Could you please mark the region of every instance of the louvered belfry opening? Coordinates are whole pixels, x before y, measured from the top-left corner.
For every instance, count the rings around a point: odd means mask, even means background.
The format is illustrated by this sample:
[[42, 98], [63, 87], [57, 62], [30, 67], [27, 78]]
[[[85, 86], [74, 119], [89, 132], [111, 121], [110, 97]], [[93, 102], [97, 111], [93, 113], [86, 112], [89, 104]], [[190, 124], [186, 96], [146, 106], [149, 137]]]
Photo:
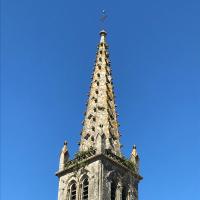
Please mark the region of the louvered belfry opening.
[[73, 183], [71, 186], [70, 196], [70, 200], [76, 200], [76, 183]]
[[122, 200], [126, 200], [127, 198], [127, 190], [125, 186], [123, 186], [122, 193]]
[[117, 187], [115, 182], [113, 181], [112, 180], [111, 187], [111, 200], [115, 200], [116, 198], [116, 191]]
[[84, 179], [82, 186], [82, 200], [88, 200], [88, 188], [89, 184], [88, 179], [89, 178]]

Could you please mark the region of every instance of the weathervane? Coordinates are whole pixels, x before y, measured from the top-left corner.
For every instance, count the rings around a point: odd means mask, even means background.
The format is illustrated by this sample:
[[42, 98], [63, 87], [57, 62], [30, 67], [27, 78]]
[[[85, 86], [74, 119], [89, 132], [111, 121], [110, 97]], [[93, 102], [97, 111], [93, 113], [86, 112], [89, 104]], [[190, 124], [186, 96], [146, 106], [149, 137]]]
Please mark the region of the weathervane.
[[104, 23], [108, 16], [107, 15], [105, 10], [102, 10], [102, 15], [101, 13], [100, 21], [102, 22], [102, 26], [104, 26]]

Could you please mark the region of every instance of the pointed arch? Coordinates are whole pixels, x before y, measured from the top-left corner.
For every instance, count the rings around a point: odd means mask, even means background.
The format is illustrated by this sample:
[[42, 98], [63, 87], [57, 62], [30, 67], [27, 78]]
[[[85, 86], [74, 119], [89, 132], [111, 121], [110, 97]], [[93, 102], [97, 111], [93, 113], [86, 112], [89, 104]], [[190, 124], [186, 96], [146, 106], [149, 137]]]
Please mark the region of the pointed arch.
[[89, 189], [89, 182], [88, 177], [84, 179], [82, 183], [82, 200], [88, 200], [89, 192], [88, 187]]
[[77, 194], [77, 185], [75, 180], [72, 180], [69, 185], [68, 187], [67, 196], [67, 200], [76, 200]]
[[115, 181], [113, 180], [111, 183], [111, 200], [115, 200], [116, 198], [116, 193], [117, 185]]
[[128, 197], [127, 193], [128, 195], [127, 190], [127, 189], [125, 185], [123, 185], [122, 192], [122, 200], [127, 200], [127, 195]]

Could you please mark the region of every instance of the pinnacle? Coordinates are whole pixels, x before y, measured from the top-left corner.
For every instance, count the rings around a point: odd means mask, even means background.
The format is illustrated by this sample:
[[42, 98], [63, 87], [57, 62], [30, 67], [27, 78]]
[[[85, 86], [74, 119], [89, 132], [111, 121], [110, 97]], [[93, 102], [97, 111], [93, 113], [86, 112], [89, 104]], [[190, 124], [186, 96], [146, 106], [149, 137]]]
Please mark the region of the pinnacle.
[[133, 145], [132, 153], [131, 156], [136, 157], [138, 157], [138, 154], [136, 149], [136, 145]]
[[107, 35], [107, 32], [105, 30], [101, 30], [103, 31], [100, 31], [100, 35]]
[[103, 31], [100, 31], [100, 44], [105, 43], [106, 43], [106, 36], [107, 34], [105, 30], [101, 30]]

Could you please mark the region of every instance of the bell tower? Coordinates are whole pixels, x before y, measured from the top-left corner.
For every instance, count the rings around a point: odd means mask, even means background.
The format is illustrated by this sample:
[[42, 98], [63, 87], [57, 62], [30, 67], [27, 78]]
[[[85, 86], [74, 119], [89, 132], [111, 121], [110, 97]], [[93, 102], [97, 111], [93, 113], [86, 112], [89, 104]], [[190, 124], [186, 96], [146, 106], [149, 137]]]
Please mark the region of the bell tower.
[[60, 155], [60, 160], [59, 169], [56, 173], [59, 179], [59, 183], [58, 200], [138, 200], [138, 183], [142, 178], [139, 173], [139, 157], [134, 144], [130, 159], [125, 158], [122, 154], [120, 141], [119, 124], [117, 118], [118, 115], [116, 111], [115, 97], [113, 87], [111, 64], [109, 58], [108, 45], [106, 41], [107, 32], [103, 30], [100, 33], [100, 41], [97, 48], [96, 59], [94, 67], [90, 89], [89, 96], [81, 133], [81, 137], [79, 151], [75, 154], [74, 158], [70, 159], [66, 142], [65, 142]]

